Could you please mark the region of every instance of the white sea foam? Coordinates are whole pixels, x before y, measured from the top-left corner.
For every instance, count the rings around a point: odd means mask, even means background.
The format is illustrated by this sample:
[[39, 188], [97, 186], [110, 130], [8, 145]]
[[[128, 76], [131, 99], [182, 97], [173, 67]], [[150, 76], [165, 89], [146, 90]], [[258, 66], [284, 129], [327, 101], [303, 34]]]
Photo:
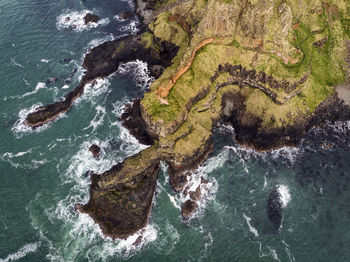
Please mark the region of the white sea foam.
[[111, 33], [105, 36], [106, 37], [94, 39], [88, 43], [88, 46], [89, 50], [90, 50], [95, 47], [100, 45], [105, 42], [110, 41], [112, 41], [116, 39], [116, 37]]
[[41, 59], [40, 61], [43, 63], [47, 63], [51, 61], [47, 59]]
[[[36, 86], [33, 91], [28, 92], [22, 95], [11, 96], [9, 97], [5, 97], [4, 100], [5, 101], [9, 99], [23, 98], [37, 93], [39, 90], [47, 88], [46, 84], [42, 82], [38, 82]], [[28, 85], [27, 82], [26, 84]]]
[[18, 66], [19, 67], [24, 68], [23, 65], [17, 62], [16, 62], [14, 58], [11, 58], [10, 60], [12, 65]]
[[99, 105], [95, 107], [96, 111], [96, 114], [92, 120], [90, 122], [89, 126], [82, 129], [84, 130], [88, 130], [86, 129], [92, 128], [92, 132], [94, 132], [95, 131], [97, 127], [101, 126], [103, 124], [105, 115], [106, 115], [106, 111], [105, 108]]
[[258, 238], [259, 234], [256, 228], [253, 227], [250, 222], [251, 222], [251, 218], [244, 213], [243, 212], [243, 217], [244, 217], [248, 226], [250, 232], [253, 233], [256, 238], [257, 236]]
[[[189, 219], [190, 220], [194, 218], [200, 217], [203, 213], [208, 202], [215, 200], [215, 196], [218, 188], [218, 184], [215, 178], [209, 176], [210, 173], [217, 168], [221, 167], [227, 159], [227, 149], [222, 152], [214, 157], [208, 159], [194, 170], [189, 173], [191, 174], [187, 176], [187, 183], [183, 191], [179, 194], [178, 194], [173, 198], [169, 195], [170, 200], [177, 209], [180, 206], [190, 198], [189, 192], [195, 192], [199, 186], [201, 193], [201, 198], [197, 202], [198, 207], [196, 211]], [[201, 182], [203, 177], [207, 182], [206, 184]], [[187, 194], [184, 192], [187, 191]]]
[[294, 262], [295, 260], [295, 258], [292, 254], [289, 248], [291, 247], [283, 240], [281, 242], [283, 243], [285, 247], [285, 251], [287, 254], [290, 262]]
[[[112, 104], [113, 108], [112, 113], [119, 119], [123, 113], [124, 111], [124, 106], [129, 103], [131, 103], [131, 100], [129, 98], [125, 97], [120, 100], [119, 100]], [[110, 124], [112, 125], [117, 125], [116, 121], [115, 123]]]
[[[117, 255], [121, 255], [125, 257], [129, 257], [134, 254], [144, 246], [151, 242], [154, 242], [158, 237], [158, 232], [155, 226], [148, 224], [147, 226], [141, 229], [136, 233], [130, 236], [126, 240], [109, 241], [105, 241], [102, 247], [102, 251], [94, 255], [94, 258], [98, 258], [104, 261], [109, 258]], [[136, 245], [135, 243], [138, 239], [139, 237], [142, 241]]]
[[[109, 88], [108, 88], [110, 84], [109, 80], [109, 76], [108, 78], [98, 78], [92, 82], [86, 85], [84, 89], [84, 93], [82, 97], [80, 98], [90, 102], [95, 105], [96, 104], [99, 102], [96, 99], [96, 97], [106, 93], [109, 91]], [[77, 104], [80, 101], [76, 101]]]
[[167, 193], [168, 196], [171, 202], [174, 206], [175, 207], [180, 210], [181, 210], [181, 209], [180, 205], [176, 202], [175, 197]]
[[34, 104], [32, 107], [23, 109], [18, 113], [18, 120], [16, 121], [11, 129], [14, 134], [18, 137], [19, 137], [26, 133], [33, 132], [33, 130], [36, 132], [39, 132], [47, 128], [47, 125], [44, 125], [35, 129], [33, 129], [32, 128], [24, 124], [25, 119], [29, 113], [32, 113], [39, 107], [43, 105], [39, 103], [40, 104]]
[[29, 161], [23, 161], [23, 157], [32, 153], [32, 149], [29, 149], [29, 150], [17, 153], [5, 152], [0, 158], [2, 160], [9, 163], [12, 167], [17, 168], [31, 169], [35, 169], [44, 164], [48, 162], [48, 160], [47, 159], [43, 159], [39, 160], [33, 159], [30, 160], [31, 164], [26, 163]]
[[121, 27], [121, 31], [125, 33], [132, 34], [132, 35], [137, 33], [138, 31], [139, 33], [138, 25], [139, 27], [139, 22], [135, 20], [133, 21], [132, 21], [127, 25]]
[[283, 208], [287, 206], [291, 200], [291, 197], [288, 186], [284, 185], [278, 185], [277, 188], [277, 190], [280, 196], [280, 200]]
[[293, 165], [298, 158], [302, 155], [303, 151], [303, 149], [299, 147], [283, 147], [279, 149], [272, 150], [264, 152], [259, 152], [251, 148], [249, 148], [239, 145], [235, 145], [237, 146], [225, 146], [225, 148], [227, 148], [235, 152], [241, 159], [246, 160], [253, 158], [259, 158], [265, 161], [270, 161], [271, 158], [276, 160], [281, 158], [284, 163]]
[[26, 256], [30, 253], [36, 252], [39, 247], [40, 247], [41, 243], [39, 242], [35, 242], [33, 243], [29, 243], [24, 245], [24, 246], [14, 253], [9, 255], [5, 258], [4, 259], [0, 259], [0, 262], [5, 262], [16, 261]]
[[71, 86], [67, 85], [64, 85], [60, 88], [63, 89], [67, 89]]
[[57, 17], [56, 27], [60, 30], [63, 29], [70, 29], [75, 31], [80, 32], [84, 30], [88, 30], [92, 28], [96, 28], [96, 27], [101, 25], [105, 25], [109, 23], [109, 19], [108, 18], [100, 19], [97, 23], [93, 22], [91, 22], [86, 25], [84, 19], [84, 18], [87, 13], [94, 13], [88, 10], [76, 11], [74, 11], [68, 10], [68, 11]]
[[135, 81], [137, 85], [143, 88], [144, 89], [149, 88], [150, 84], [154, 81], [154, 77], [150, 76], [147, 63], [139, 60], [121, 64], [120, 65], [118, 69], [118, 73], [125, 75], [131, 75]]

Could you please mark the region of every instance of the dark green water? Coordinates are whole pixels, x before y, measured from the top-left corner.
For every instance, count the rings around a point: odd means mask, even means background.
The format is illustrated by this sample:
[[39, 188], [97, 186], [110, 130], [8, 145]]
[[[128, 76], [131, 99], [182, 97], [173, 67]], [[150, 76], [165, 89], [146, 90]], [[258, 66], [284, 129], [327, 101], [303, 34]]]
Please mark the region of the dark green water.
[[[228, 127], [220, 127], [214, 132], [215, 148], [209, 159], [193, 172], [192, 187], [196, 188], [202, 175], [210, 181], [206, 189], [202, 188], [205, 195], [196, 217], [186, 224], [182, 221], [178, 207], [185, 201], [181, 194], [174, 194], [169, 185], [165, 164], [160, 174], [150, 223], [142, 233], [144, 239], [141, 248], [132, 246], [138, 235], [131, 236], [128, 240], [116, 241], [103, 237], [99, 229], [88, 216], [75, 213], [73, 207], [74, 203], [87, 201], [89, 181], [85, 173], [90, 169], [100, 173], [116, 163], [144, 148], [122, 128], [118, 120], [124, 104], [142, 93], [142, 80], [147, 79], [142, 63], [130, 63], [109, 79], [99, 81], [97, 87], [88, 87], [86, 93], [64, 117], [35, 131], [25, 128], [21, 123], [27, 113], [37, 105], [49, 103], [62, 97], [78, 83], [82, 73], [81, 65], [84, 54], [93, 46], [104, 41], [132, 33], [137, 21], [119, 21], [113, 17], [120, 12], [131, 8], [127, 2], [112, 0], [99, 1], [57, 0], [0, 0], [0, 102], [0, 261], [225, 261], [348, 261], [350, 256], [350, 123], [343, 123], [312, 130], [298, 148], [286, 148], [261, 155], [239, 147], [233, 140], [234, 132]], [[281, 189], [284, 203], [282, 225], [277, 228], [269, 221], [266, 212], [267, 198], [274, 187]], [[100, 24], [90, 28], [79, 27], [84, 10], [90, 10], [104, 19]], [[101, 146], [103, 153], [101, 159], [95, 160], [87, 150], [93, 142]], [[76, 67], [77, 71], [68, 87], [64, 82]], [[70, 26], [62, 24], [66, 13], [72, 17]], [[58, 77], [58, 82], [51, 84], [44, 84], [49, 77]], [[73, 31], [68, 27], [73, 25], [77, 26]]]

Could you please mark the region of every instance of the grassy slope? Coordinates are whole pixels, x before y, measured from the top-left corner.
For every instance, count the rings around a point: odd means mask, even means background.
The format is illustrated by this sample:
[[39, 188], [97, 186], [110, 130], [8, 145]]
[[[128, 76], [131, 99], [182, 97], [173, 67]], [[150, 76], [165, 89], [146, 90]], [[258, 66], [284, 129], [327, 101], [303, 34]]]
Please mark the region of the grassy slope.
[[[179, 6], [172, 10], [159, 14], [155, 23], [149, 25], [156, 36], [171, 41], [181, 47], [178, 56], [174, 58], [173, 63], [151, 87], [151, 92], [147, 93], [141, 104], [154, 121], [161, 121], [162, 125], [172, 125], [175, 119], [181, 119], [185, 114], [187, 119], [179, 130], [167, 139], [179, 136], [191, 127], [191, 131], [188, 136], [177, 141], [176, 148], [181, 148], [186, 151], [188, 140], [195, 147], [210, 136], [212, 127], [211, 118], [218, 118], [221, 108], [221, 99], [218, 95], [211, 111], [200, 113], [192, 109], [185, 108], [190, 98], [196, 97], [204, 88], [211, 85], [209, 94], [196, 104], [205, 104], [214, 91], [214, 86], [210, 82], [210, 78], [221, 63], [241, 64], [249, 69], [262, 70], [280, 80], [285, 79], [291, 82], [296, 81], [311, 69], [310, 77], [302, 86], [302, 92], [283, 105], [277, 105], [268, 96], [256, 89], [248, 88], [226, 87], [232, 91], [244, 93], [247, 111], [261, 118], [263, 127], [280, 127], [284, 125], [292, 125], [295, 121], [312, 113], [318, 105], [334, 92], [334, 86], [339, 83], [344, 82], [346, 78], [345, 67], [345, 39], [349, 38], [350, 20], [350, 7], [344, 0], [337, 0], [329, 1], [329, 5], [322, 5], [320, 1], [278, 1], [273, 6], [273, 12], [269, 11], [269, 20], [265, 21], [265, 28], [259, 32], [259, 28], [251, 31], [249, 27], [249, 19], [255, 19], [253, 13], [260, 10], [250, 3], [243, 9], [241, 21], [247, 21], [247, 28], [242, 25], [232, 27], [229, 23], [225, 24], [225, 14], [221, 11], [233, 7], [231, 1], [216, 1], [212, 0], [207, 3], [203, 1], [191, 1]], [[217, 41], [205, 47], [198, 52], [190, 70], [180, 78], [168, 96], [169, 105], [161, 105], [153, 92], [158, 86], [167, 82], [171, 76], [186, 60], [196, 44], [205, 37], [215, 36]], [[188, 15], [189, 23], [192, 27], [192, 35], [190, 39], [177, 23], [168, 21], [168, 14], [178, 12]], [[327, 42], [321, 47], [315, 47], [313, 43], [327, 37]], [[216, 21], [215, 12], [221, 12], [224, 22]], [[257, 48], [255, 38], [263, 37], [263, 45]], [[210, 5], [210, 12], [215, 15], [204, 13], [206, 5]], [[281, 90], [277, 93], [282, 97], [287, 95]], [[224, 75], [217, 82], [225, 82]], [[219, 27], [229, 28], [234, 30], [223, 30]], [[282, 57], [287, 57], [290, 61], [285, 61]], [[206, 26], [204, 31], [201, 27], [202, 24]], [[215, 19], [212, 21], [203, 21], [206, 19]], [[197, 18], [196, 14], [204, 18]], [[275, 50], [283, 55], [278, 55]], [[333, 2], [337, 7], [331, 5]]]

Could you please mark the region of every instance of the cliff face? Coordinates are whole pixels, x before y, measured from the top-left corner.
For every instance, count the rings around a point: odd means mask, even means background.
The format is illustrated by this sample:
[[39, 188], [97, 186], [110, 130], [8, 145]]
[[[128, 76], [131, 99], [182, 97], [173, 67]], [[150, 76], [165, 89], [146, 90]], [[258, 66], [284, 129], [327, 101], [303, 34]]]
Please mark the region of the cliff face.
[[[343, 100], [349, 89], [350, 31], [350, 6], [347, 0], [319, 1], [293, 0], [242, 0], [202, 0], [170, 1], [148, 1], [142, 4], [147, 9], [148, 30], [140, 36], [144, 48], [160, 55], [159, 49], [160, 43], [171, 43], [178, 47], [178, 52], [169, 65], [151, 87], [139, 104], [134, 108], [141, 124], [155, 140], [154, 145], [137, 155], [127, 159], [121, 164], [101, 175], [92, 177], [91, 198], [87, 205], [78, 207], [81, 211], [89, 213], [107, 234], [113, 237], [125, 237], [143, 226], [147, 222], [160, 160], [168, 162], [172, 186], [176, 191], [184, 188], [186, 184], [185, 170], [192, 168], [206, 157], [212, 147], [212, 130], [219, 121], [231, 122], [235, 129], [237, 141], [260, 150], [265, 150], [286, 145], [297, 145], [308, 129], [327, 120], [337, 120], [350, 119], [350, 109]], [[195, 209], [197, 204], [189, 202], [184, 213], [187, 219]], [[119, 44], [109, 44], [116, 55], [119, 51], [115, 47]], [[110, 59], [108, 55], [106, 66]]]

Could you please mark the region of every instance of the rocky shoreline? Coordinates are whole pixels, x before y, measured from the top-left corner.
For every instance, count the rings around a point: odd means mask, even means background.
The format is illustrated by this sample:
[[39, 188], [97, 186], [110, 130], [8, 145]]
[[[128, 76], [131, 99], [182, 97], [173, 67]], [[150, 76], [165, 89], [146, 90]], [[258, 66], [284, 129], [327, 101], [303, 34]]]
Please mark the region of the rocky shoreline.
[[[303, 38], [299, 42], [298, 27], [288, 22], [290, 34], [295, 33], [295, 47], [289, 47], [277, 53], [268, 43], [262, 49], [263, 42], [255, 40], [267, 35], [267, 29], [251, 32], [236, 19], [249, 19], [242, 16], [250, 8], [256, 12], [262, 9], [274, 22], [275, 18], [265, 6], [249, 4], [234, 6], [217, 1], [212, 1], [200, 7], [181, 1], [174, 3], [150, 0], [145, 2], [136, 0], [136, 13], [146, 25], [140, 34], [101, 44], [86, 55], [83, 65], [86, 72], [80, 84], [61, 101], [42, 107], [27, 116], [25, 124], [35, 127], [51, 121], [70, 109], [75, 100], [83, 94], [84, 86], [100, 77], [106, 77], [118, 70], [119, 64], [138, 59], [145, 61], [156, 80], [142, 99], [135, 99], [132, 105], [126, 105], [121, 121], [140, 142], [150, 147], [114, 166], [107, 172], [90, 175], [90, 201], [85, 204], [76, 204], [76, 209], [90, 215], [100, 226], [104, 234], [113, 238], [126, 238], [146, 225], [151, 211], [160, 162], [165, 161], [169, 167], [170, 182], [175, 192], [184, 191], [191, 197], [182, 206], [182, 217], [189, 220], [198, 207], [197, 202], [201, 197], [200, 187], [190, 193], [187, 186], [189, 171], [205, 160], [213, 148], [212, 131], [220, 122], [229, 123], [234, 127], [238, 143], [262, 151], [285, 146], [296, 146], [312, 126], [334, 121], [350, 119], [350, 106], [342, 97], [349, 91], [343, 87], [337, 94], [331, 86], [339, 80], [335, 77], [324, 78], [324, 72], [329, 73], [329, 67], [318, 72], [313, 66], [322, 66], [311, 61], [313, 56], [324, 56], [331, 51], [323, 52], [329, 38], [314, 39], [324, 31], [314, 30], [305, 38], [305, 31], [299, 32]], [[294, 55], [297, 62], [292, 65], [279, 57]], [[242, 14], [231, 21], [224, 16], [234, 14], [236, 9]], [[234, 40], [225, 32], [230, 29], [238, 35]], [[257, 23], [254, 14], [247, 23]], [[166, 99], [166, 103], [160, 103], [159, 96]], [[252, 44], [250, 33], [256, 38]], [[323, 6], [325, 15], [327, 6]], [[279, 37], [288, 38], [288, 34]], [[346, 53], [350, 58], [350, 49]], [[214, 15], [209, 10], [216, 10]], [[208, 183], [202, 179], [201, 184]], [[335, 67], [330, 69], [336, 73]]]

